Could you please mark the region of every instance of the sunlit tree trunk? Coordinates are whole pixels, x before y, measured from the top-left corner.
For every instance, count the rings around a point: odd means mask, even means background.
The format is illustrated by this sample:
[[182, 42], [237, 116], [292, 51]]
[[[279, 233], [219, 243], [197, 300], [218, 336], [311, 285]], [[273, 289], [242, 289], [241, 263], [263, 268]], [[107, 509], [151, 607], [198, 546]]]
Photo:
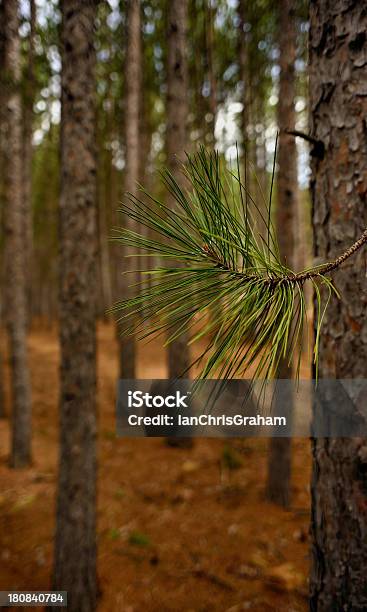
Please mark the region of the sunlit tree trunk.
[[[313, 156], [311, 188], [313, 207], [314, 243], [315, 255], [325, 261], [331, 260], [352, 243], [366, 227], [366, 206], [367, 184], [366, 175], [367, 143], [366, 139], [367, 89], [366, 63], [367, 49], [367, 14], [365, 2], [338, 1], [337, 5], [327, 0], [313, 0], [310, 4], [310, 90], [311, 134], [325, 145], [325, 155]], [[313, 439], [312, 516], [311, 525], [312, 533], [311, 610], [319, 612], [347, 611], [352, 612], [367, 610], [367, 441], [361, 438], [339, 439]], [[367, 379], [366, 252], [362, 250], [334, 273], [341, 299], [332, 298], [325, 318], [320, 344], [319, 378], [339, 379], [352, 378]]]
[[[296, 29], [294, 9], [294, 2], [290, 0], [283, 0], [279, 5], [279, 26], [280, 72], [278, 111], [279, 146], [278, 150], [277, 197], [276, 223], [280, 252], [285, 264], [292, 268], [294, 261], [294, 240], [298, 201], [297, 160], [297, 152], [294, 136], [288, 135], [286, 130], [295, 130], [295, 71], [296, 49]], [[267, 487], [266, 492], [268, 499], [284, 507], [290, 504], [291, 452], [291, 438], [275, 437], [270, 439]], [[278, 379], [292, 379], [292, 368], [286, 360], [282, 360], [278, 372]], [[290, 386], [287, 401], [293, 402]], [[280, 404], [274, 408], [281, 413], [283, 408]], [[281, 400], [285, 400], [284, 392]]]
[[[125, 124], [125, 191], [136, 196], [138, 189], [137, 184], [139, 180], [140, 140], [141, 80], [141, 29], [140, 0], [127, 0], [127, 45], [125, 75], [126, 79]], [[136, 345], [134, 336], [122, 336], [119, 343], [120, 365], [120, 377], [131, 379], [136, 378]], [[121, 291], [124, 298], [134, 295], [134, 288], [130, 287], [138, 281], [138, 275], [130, 273], [135, 267], [134, 257], [124, 258], [124, 272], [130, 272], [121, 278]], [[136, 224], [129, 218], [123, 220], [131, 229], [136, 230]]]
[[60, 342], [61, 346], [60, 447], [56, 532], [53, 583], [53, 589], [68, 591], [68, 611], [89, 612], [96, 608], [96, 335], [97, 231], [96, 172], [95, 60], [94, 34], [97, 3], [86, 0], [62, 0], [62, 85], [60, 231]]
[[23, 245], [24, 218], [22, 180], [22, 136], [21, 101], [19, 84], [21, 76], [20, 63], [20, 47], [18, 5], [17, 0], [3, 0], [4, 36], [4, 70], [1, 76], [4, 100], [4, 145], [3, 149], [4, 165], [4, 211], [3, 220], [4, 224], [5, 295], [5, 306], [10, 350], [12, 389], [12, 441], [10, 463], [12, 467], [23, 467], [31, 462], [31, 397], [26, 340], [26, 294], [25, 259]]
[[[186, 36], [188, 12], [188, 0], [170, 0], [168, 14], [168, 27], [167, 40], [168, 44], [167, 81], [167, 116], [166, 139], [167, 163], [168, 168], [179, 183], [183, 181], [181, 166], [187, 146], [188, 86], [187, 55], [187, 43]], [[168, 366], [170, 378], [176, 378], [186, 371], [190, 364], [190, 359], [188, 345], [188, 334], [184, 333], [168, 346]], [[173, 199], [169, 197], [169, 203], [172, 207], [175, 205]]]

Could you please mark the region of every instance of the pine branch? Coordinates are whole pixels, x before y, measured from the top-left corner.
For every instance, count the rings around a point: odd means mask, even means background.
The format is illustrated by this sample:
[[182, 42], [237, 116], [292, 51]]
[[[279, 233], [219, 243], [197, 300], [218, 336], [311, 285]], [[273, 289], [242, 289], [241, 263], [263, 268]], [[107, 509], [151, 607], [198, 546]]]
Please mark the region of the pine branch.
[[343, 253], [333, 261], [326, 263], [320, 265], [307, 271], [301, 272], [292, 275], [287, 275], [283, 278], [272, 279], [268, 282], [274, 283], [286, 281], [298, 283], [298, 282], [303, 283], [304, 281], [323, 276], [337, 269], [349, 258], [353, 255], [363, 246], [367, 243], [367, 227], [359, 239]]
[[[314, 358], [317, 368], [318, 348], [322, 320], [332, 293], [338, 295], [332, 282], [327, 275], [341, 265], [367, 242], [367, 229], [355, 243], [334, 261], [298, 272], [291, 270], [282, 262], [271, 217], [271, 202], [256, 203], [242, 182], [237, 159], [237, 174], [230, 171], [216, 153], [207, 153], [203, 147], [195, 156], [188, 156], [184, 170], [189, 188], [184, 191], [167, 169], [162, 174], [162, 180], [176, 202], [175, 211], [142, 190], [141, 197], [130, 196], [120, 209], [126, 221], [124, 229], [116, 230], [115, 240], [137, 255], [159, 258], [163, 264], [142, 272], [151, 276], [151, 283], [132, 298], [120, 302], [112, 309], [117, 313], [124, 333], [137, 333], [140, 339], [165, 333], [168, 342], [172, 342], [184, 332], [191, 329], [192, 343], [204, 337], [209, 339], [201, 357], [201, 378], [215, 377], [226, 378], [246, 375], [251, 367], [254, 378], [271, 378], [276, 372], [281, 359], [292, 360], [294, 354], [299, 353], [295, 371], [298, 377], [306, 315], [305, 280], [313, 284], [317, 304]], [[136, 226], [148, 228], [148, 232], [137, 233], [129, 229], [128, 218], [137, 222]], [[264, 236], [257, 230], [256, 220], [260, 217], [264, 226]], [[322, 303], [320, 285], [325, 287], [327, 294], [326, 304]]]

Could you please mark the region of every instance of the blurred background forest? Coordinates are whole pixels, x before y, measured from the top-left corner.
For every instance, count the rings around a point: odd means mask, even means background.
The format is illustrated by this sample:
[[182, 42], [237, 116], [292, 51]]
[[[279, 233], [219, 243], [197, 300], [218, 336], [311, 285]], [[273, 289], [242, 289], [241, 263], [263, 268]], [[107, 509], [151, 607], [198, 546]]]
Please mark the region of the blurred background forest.
[[[117, 377], [160, 378], [175, 374], [187, 357], [182, 343], [168, 358], [159, 339], [145, 346], [117, 340], [116, 325], [106, 311], [129, 290], [122, 282], [123, 253], [110, 239], [113, 229], [125, 223], [117, 209], [127, 190], [135, 192], [137, 180], [156, 198], [166, 198], [157, 172], [164, 164], [177, 172], [176, 156], [195, 151], [199, 143], [217, 150], [228, 165], [235, 160], [237, 145], [242, 165], [247, 151], [250, 190], [261, 206], [271, 189], [276, 138], [279, 131], [279, 154], [273, 201], [285, 257], [300, 270], [311, 261], [311, 214], [307, 189], [309, 144], [293, 133], [308, 134], [308, 78], [307, 65], [308, 9], [306, 1], [236, 0], [105, 0], [97, 3], [72, 0], [1, 0], [0, 42], [1, 108], [1, 245], [2, 326], [0, 364], [1, 461], [0, 470], [0, 585], [2, 589], [48, 589], [65, 587], [73, 594], [69, 610], [92, 610], [97, 596], [99, 610], [165, 610], [292, 611], [308, 609], [307, 596], [310, 456], [307, 441], [271, 443], [265, 440], [196, 440], [192, 447], [171, 448], [161, 440], [122, 440], [115, 437], [114, 408]], [[92, 273], [81, 281], [87, 288], [81, 303], [89, 304], [88, 281], [96, 284], [96, 308], [91, 317], [97, 320], [98, 500], [97, 520], [98, 582], [83, 568], [84, 556], [93, 557], [94, 535], [93, 434], [77, 432], [77, 418], [64, 411], [68, 362], [65, 334], [62, 339], [64, 384], [61, 402], [61, 439], [59, 435], [59, 276], [84, 275], [81, 258], [68, 271], [68, 214], [72, 241], [78, 210], [66, 207], [75, 192], [64, 187], [73, 173], [88, 182], [89, 157], [81, 157], [72, 123], [73, 94], [79, 100], [79, 125], [88, 120], [90, 107], [95, 103], [94, 127], [96, 227], [95, 258], [88, 250]], [[72, 61], [78, 33], [62, 27], [62, 10], [66, 21], [80, 10], [96, 51], [95, 66], [76, 64], [74, 75]], [[55, 554], [54, 543], [58, 445], [62, 439], [60, 488], [71, 473], [68, 498], [59, 497]], [[23, 375], [17, 378], [16, 367], [23, 371], [27, 360], [18, 349], [27, 335], [32, 397]], [[86, 472], [76, 458], [72, 467], [73, 446], [86, 442], [89, 449]], [[74, 387], [85, 384], [82, 360], [74, 364]], [[12, 422], [23, 421], [11, 435], [12, 398], [20, 397]], [[80, 529], [68, 529], [80, 512], [88, 517]], [[310, 377], [310, 359], [305, 357], [300, 376]], [[61, 299], [61, 321], [66, 321], [65, 295]], [[87, 501], [69, 502], [83, 490]], [[89, 420], [89, 414], [83, 403], [80, 419]], [[65, 73], [62, 78], [62, 44], [65, 52]], [[88, 214], [80, 219], [88, 233]], [[65, 518], [69, 506], [75, 509], [72, 518]], [[63, 192], [60, 234], [60, 187]], [[65, 79], [63, 113], [61, 78]], [[24, 287], [26, 298], [23, 302], [18, 290]], [[6, 343], [6, 324], [11, 341]]]
[[[273, 2], [234, 2], [189, 2], [186, 44], [187, 58], [187, 117], [187, 140], [185, 151], [192, 152], [198, 143], [217, 148], [226, 159], [235, 159], [235, 145], [247, 144], [249, 160], [265, 195], [269, 192], [277, 128], [277, 112], [279, 81], [279, 32], [276, 7]], [[28, 275], [32, 275], [32, 291], [29, 307], [32, 316], [53, 320], [57, 314], [58, 203], [60, 174], [59, 160], [60, 104], [60, 14], [57, 2], [33, 2], [33, 26], [30, 13], [31, 3], [20, 2], [20, 21], [22, 85], [22, 103], [25, 138], [32, 140], [31, 174], [24, 177], [30, 204], [32, 227]], [[125, 3], [99, 2], [95, 41], [97, 52], [96, 76], [97, 80], [98, 244], [99, 316], [104, 317], [107, 309], [120, 297], [116, 275], [120, 274], [121, 256], [111, 244], [112, 227], [122, 225], [117, 209], [125, 191], [126, 141], [125, 137], [127, 76], [126, 66], [127, 38], [127, 12]], [[139, 111], [139, 182], [154, 195], [163, 195], [157, 170], [166, 164], [167, 119], [166, 114], [167, 72], [167, 6], [159, 2], [141, 2], [141, 55], [137, 74], [132, 77], [139, 80], [141, 100]], [[296, 129], [307, 132], [307, 2], [298, 2], [294, 13], [295, 41], [294, 107], [296, 114]], [[300, 142], [298, 173], [300, 188], [306, 191], [308, 172], [308, 151]]]

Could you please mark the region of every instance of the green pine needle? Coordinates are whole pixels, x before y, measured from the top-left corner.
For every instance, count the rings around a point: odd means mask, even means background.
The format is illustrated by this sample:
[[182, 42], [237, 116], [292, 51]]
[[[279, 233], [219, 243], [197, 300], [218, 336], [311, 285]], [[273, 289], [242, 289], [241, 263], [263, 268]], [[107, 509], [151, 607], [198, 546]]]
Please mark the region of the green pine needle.
[[[187, 330], [191, 330], [191, 343], [203, 338], [207, 339], [207, 346], [199, 359], [201, 367], [200, 378], [229, 378], [247, 376], [251, 368], [253, 378], [269, 379], [275, 376], [281, 359], [286, 358], [290, 364], [296, 354], [296, 378], [299, 376], [303, 332], [306, 321], [305, 278], [297, 279], [300, 274], [309, 274], [309, 269], [297, 275], [281, 261], [277, 239], [271, 219], [271, 199], [265, 210], [257, 205], [241, 180], [237, 158], [237, 173], [230, 171], [216, 153], [201, 148], [196, 155], [188, 156], [184, 169], [186, 188], [181, 187], [168, 169], [161, 173], [163, 182], [175, 201], [175, 207], [171, 208], [154, 198], [142, 188], [140, 198], [130, 195], [120, 210], [125, 217], [134, 221], [136, 227], [144, 227], [148, 230], [140, 233], [126, 227], [117, 231], [113, 240], [130, 249], [134, 256], [152, 257], [152, 269], [141, 273], [152, 277], [148, 288], [141, 282], [134, 297], [119, 302], [112, 310], [118, 313], [123, 333], [136, 334], [139, 339], [165, 333], [168, 342], [172, 342]], [[319, 284], [325, 285], [329, 295], [335, 290], [331, 280], [313, 270], [312, 281], [318, 306], [314, 360], [317, 366], [319, 337], [323, 314]], [[256, 226], [261, 224], [265, 228], [264, 237]], [[162, 265], [154, 266], [158, 259]]]

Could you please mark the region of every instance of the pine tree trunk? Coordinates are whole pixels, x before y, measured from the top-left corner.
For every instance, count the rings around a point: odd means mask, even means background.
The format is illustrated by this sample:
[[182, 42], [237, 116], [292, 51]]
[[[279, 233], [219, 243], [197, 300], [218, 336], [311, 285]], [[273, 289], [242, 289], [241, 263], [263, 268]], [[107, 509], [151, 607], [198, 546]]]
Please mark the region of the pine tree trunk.
[[210, 121], [208, 121], [208, 127], [207, 140], [210, 146], [214, 148], [216, 143], [215, 138], [215, 132], [217, 113], [217, 77], [215, 69], [214, 55], [215, 43], [215, 24], [216, 8], [210, 1], [206, 7], [205, 5], [204, 23], [205, 41], [205, 49], [207, 72], [207, 76], [210, 86], [209, 105], [210, 117]]
[[[325, 144], [325, 156], [313, 157], [311, 189], [312, 193], [315, 255], [326, 261], [333, 258], [358, 237], [366, 226], [366, 208], [367, 186], [366, 172], [367, 144], [366, 140], [367, 88], [366, 64], [367, 44], [367, 15], [365, 2], [353, 2], [341, 0], [337, 4], [324, 0], [316, 0], [310, 4], [310, 99], [313, 136]], [[312, 514], [311, 526], [312, 532], [311, 610], [319, 612], [347, 611], [352, 612], [367, 610], [367, 441], [359, 438], [343, 439], [313, 439]], [[367, 342], [365, 250], [361, 250], [335, 273], [341, 300], [332, 299], [324, 321], [320, 345], [320, 378], [367, 378]]]
[[2, 76], [2, 86], [4, 90], [4, 149], [4, 235], [5, 247], [4, 251], [5, 269], [5, 307], [10, 349], [12, 389], [12, 442], [10, 462], [12, 467], [23, 467], [31, 462], [31, 397], [26, 340], [26, 294], [25, 260], [23, 248], [23, 227], [22, 156], [22, 137], [21, 104], [19, 82], [21, 77], [20, 62], [20, 49], [18, 4], [17, 0], [4, 0], [2, 9], [5, 26], [4, 55], [4, 72]]
[[[126, 66], [125, 72], [126, 78], [125, 130], [125, 149], [126, 153], [125, 160], [125, 191], [134, 195], [138, 193], [140, 141], [140, 123], [139, 119], [141, 106], [140, 102], [141, 92], [141, 31], [140, 0], [127, 0], [127, 43]], [[120, 338], [119, 346], [120, 362], [120, 378], [134, 379], [136, 375], [136, 345], [134, 336]], [[138, 282], [138, 275], [130, 273], [136, 266], [133, 257], [124, 258], [124, 272], [130, 272], [121, 278], [121, 293], [124, 298], [133, 297], [135, 289], [130, 286]], [[132, 230], [137, 230], [135, 222], [129, 219], [124, 219], [123, 222]]]
[[[116, 207], [116, 199], [113, 203], [112, 190], [113, 192], [113, 175], [112, 152], [110, 144], [114, 136], [113, 129], [114, 101], [111, 94], [111, 79], [109, 79], [107, 85], [107, 90], [105, 96], [111, 106], [107, 109], [101, 110], [102, 124], [100, 127], [99, 140], [99, 162], [98, 166], [99, 170], [98, 185], [98, 204], [99, 220], [98, 224], [101, 291], [102, 295], [101, 306], [103, 316], [106, 317], [107, 311], [118, 297], [113, 290], [114, 288], [116, 294], [116, 283], [112, 283], [112, 270], [111, 266], [112, 260], [115, 254], [116, 248], [111, 248], [109, 238], [109, 233], [113, 223], [112, 218], [114, 215]], [[112, 53], [112, 47], [110, 44], [108, 52]]]
[[3, 382], [4, 382], [3, 376], [4, 368], [4, 361], [3, 356], [2, 347], [0, 347], [0, 418], [6, 418], [5, 401], [4, 386]]
[[96, 169], [95, 65], [94, 32], [97, 3], [86, 0], [62, 0], [62, 85], [60, 228], [60, 340], [61, 348], [60, 447], [57, 513], [53, 589], [68, 591], [68, 611], [89, 612], [96, 608], [96, 335], [97, 232]]
[[29, 0], [30, 21], [29, 19], [30, 30], [28, 35], [27, 58], [27, 70], [25, 80], [25, 92], [23, 106], [23, 205], [24, 231], [23, 235], [24, 253], [27, 263], [27, 271], [28, 269], [26, 290], [27, 300], [27, 316], [28, 324], [32, 313], [33, 259], [33, 227], [32, 204], [32, 165], [33, 147], [32, 143], [33, 131], [34, 79], [35, 81], [34, 64], [34, 42], [36, 22], [36, 11], [35, 0]]
[[[5, 121], [6, 117], [4, 113], [5, 109], [4, 100], [5, 89], [1, 75], [4, 75], [5, 63], [5, 41], [6, 27], [3, 9], [4, 9], [3, 2], [0, 0], [0, 207], [3, 208], [4, 204], [4, 163], [5, 159], [4, 155], [5, 137]], [[3, 348], [1, 345], [0, 350], [0, 418], [5, 417], [4, 388]], [[0, 298], [0, 322], [2, 327], [3, 321], [3, 302]], [[0, 241], [3, 245], [3, 238], [4, 228], [2, 222], [0, 225]], [[0, 281], [2, 288], [4, 285], [3, 270], [1, 265], [0, 272]], [[1, 262], [3, 259], [3, 248], [1, 248]]]
[[[98, 301], [98, 316], [105, 318], [107, 315], [107, 309], [111, 307], [112, 303], [112, 290], [110, 268], [109, 235], [108, 214], [111, 203], [107, 196], [111, 188], [111, 152], [106, 144], [110, 136], [109, 125], [109, 119], [107, 119], [98, 131], [98, 158], [97, 191], [98, 213], [98, 244], [99, 266], [99, 286], [100, 298]], [[110, 81], [109, 79], [106, 94], [106, 100], [110, 99]], [[97, 126], [100, 123], [97, 108]], [[106, 116], [110, 113], [107, 109]]]
[[[279, 5], [279, 24], [280, 72], [278, 114], [279, 142], [278, 152], [277, 195], [277, 202], [276, 221], [280, 252], [284, 262], [291, 268], [294, 264], [294, 239], [298, 205], [297, 154], [295, 139], [284, 130], [295, 130], [295, 71], [296, 49], [296, 34], [294, 4], [293, 0], [283, 0]], [[266, 493], [268, 499], [282, 506], [288, 506], [290, 502], [291, 454], [291, 438], [274, 437], [270, 439], [267, 486]], [[284, 359], [279, 368], [278, 379], [292, 379], [292, 368]], [[282, 412], [283, 406], [275, 406], [276, 411]], [[287, 401], [292, 402], [291, 389]]]
[[[187, 45], [186, 36], [188, 13], [188, 0], [172, 0], [169, 4], [168, 23], [168, 54], [167, 77], [167, 119], [166, 138], [167, 166], [175, 178], [182, 184], [183, 178], [181, 171], [181, 165], [185, 158], [185, 152], [187, 148], [187, 126], [188, 104], [187, 96], [188, 84], [187, 57]], [[190, 364], [190, 359], [188, 345], [188, 334], [184, 333], [168, 346], [168, 364], [169, 378], [173, 379], [179, 377], [186, 371]], [[175, 204], [170, 196], [169, 203], [173, 208]]]
[[[238, 32], [238, 51], [240, 75], [242, 99], [241, 124], [242, 143], [244, 151], [243, 153], [246, 158], [246, 162], [253, 161], [250, 148], [250, 144], [248, 136], [248, 130], [250, 122], [250, 85], [248, 59], [248, 45], [247, 36], [245, 31], [246, 17], [246, 0], [239, 0], [238, 5]], [[246, 173], [248, 188], [251, 194], [250, 177], [248, 171], [248, 166], [242, 172], [242, 182], [244, 182]]]

